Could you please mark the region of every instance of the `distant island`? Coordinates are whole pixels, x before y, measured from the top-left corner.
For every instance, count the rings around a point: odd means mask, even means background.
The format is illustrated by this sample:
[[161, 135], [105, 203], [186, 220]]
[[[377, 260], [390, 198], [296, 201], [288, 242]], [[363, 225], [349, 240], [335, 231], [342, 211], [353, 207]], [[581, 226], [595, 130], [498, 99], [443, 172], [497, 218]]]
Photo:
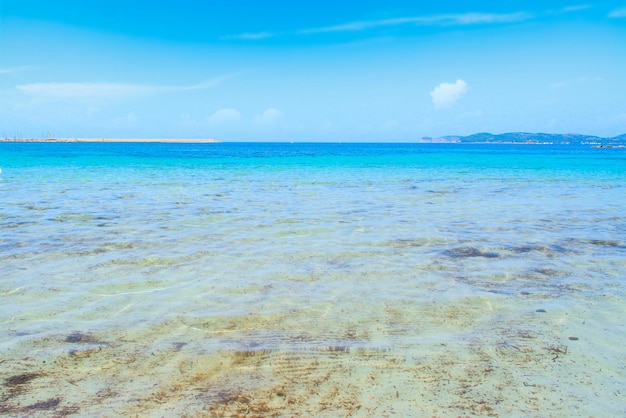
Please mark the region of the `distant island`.
[[608, 138], [588, 135], [576, 134], [556, 134], [538, 133], [512, 132], [502, 134], [478, 133], [467, 136], [447, 136], [435, 138], [427, 137], [422, 138], [419, 142], [428, 143], [483, 143], [506, 144], [585, 144], [601, 146], [616, 146], [626, 144], [626, 134]]

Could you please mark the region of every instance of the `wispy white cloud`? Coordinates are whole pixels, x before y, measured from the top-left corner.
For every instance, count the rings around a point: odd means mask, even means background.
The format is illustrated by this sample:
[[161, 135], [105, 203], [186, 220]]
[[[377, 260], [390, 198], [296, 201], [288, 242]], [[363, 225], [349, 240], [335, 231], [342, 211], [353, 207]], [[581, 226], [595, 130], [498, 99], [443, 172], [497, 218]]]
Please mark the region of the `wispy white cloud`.
[[113, 83], [31, 83], [33, 84], [18, 85], [17, 89], [25, 94], [42, 98], [58, 99], [95, 98], [121, 98], [142, 95], [162, 91], [164, 87], [154, 86]]
[[501, 14], [477, 13], [471, 13], [452, 15], [444, 15], [436, 17], [433, 22], [437, 24], [467, 25], [478, 24], [494, 24], [516, 22], [530, 19], [534, 16], [529, 13], [523, 12], [515, 12], [517, 13]]
[[20, 66], [18, 67], [0, 68], [0, 74], [7, 74], [20, 72], [24, 71], [28, 71], [34, 69], [34, 67], [32, 66]]
[[353, 22], [325, 27], [307, 29], [297, 32], [300, 34], [311, 34], [329, 32], [356, 31], [360, 31], [372, 28], [388, 26], [394, 26], [411, 24], [418, 25], [441, 25], [445, 26], [487, 24], [507, 23], [525, 20], [532, 18], [532, 15], [524, 12], [504, 14], [476, 13], [454, 14], [448, 14], [428, 16], [420, 16]]
[[35, 97], [45, 99], [118, 99], [129, 98], [153, 94], [204, 89], [214, 87], [231, 76], [221, 76], [198, 84], [183, 86], [171, 86], [149, 85], [121, 83], [90, 82], [82, 83], [36, 83], [17, 85], [16, 88], [23, 93]]
[[[582, 11], [594, 7], [589, 4], [579, 4], [564, 7], [558, 10], [545, 10], [532, 13], [523, 11], [510, 13], [485, 13], [473, 12], [452, 14], [424, 15], [372, 20], [356, 21], [327, 26], [303, 29], [291, 32], [274, 33], [270, 32], [244, 33], [237, 35], [224, 36], [220, 39], [258, 40], [285, 35], [308, 35], [337, 32], [355, 32], [382, 27], [388, 27], [405, 25], [426, 26], [458, 26], [502, 24], [519, 22], [552, 15]], [[626, 7], [612, 11], [609, 17], [626, 17]]]
[[578, 5], [568, 6], [562, 9], [562, 12], [574, 12], [584, 10], [586, 10], [592, 7], [591, 5], [585, 4], [580, 4], [582, 5]]
[[205, 89], [214, 87], [229, 79], [233, 77], [238, 74], [229, 74], [213, 78], [197, 84], [187, 86], [169, 87], [170, 91], [175, 91], [194, 90]]
[[569, 87], [576, 85], [594, 82], [601, 82], [603, 78], [599, 77], [592, 78], [582, 76], [584, 77], [580, 77], [566, 80], [557, 81], [549, 84], [548, 87], [554, 89], [564, 88]]
[[138, 120], [137, 116], [133, 113], [131, 112], [124, 116], [121, 116], [114, 118], [114, 124], [119, 126], [120, 125], [130, 125], [134, 123]]
[[626, 16], [626, 7], [622, 7], [614, 10], [610, 12], [608, 16], [612, 18], [625, 18]]
[[411, 24], [425, 26], [429, 25], [436, 26], [474, 25], [483, 24], [496, 24], [516, 22], [530, 19], [534, 17], [532, 14], [524, 12], [518, 12], [514, 13], [503, 14], [493, 13], [476, 13], [446, 14], [427, 16], [417, 16], [375, 20], [349, 22], [336, 25], [321, 27], [304, 29], [293, 32], [279, 33], [264, 32], [252, 33], [244, 33], [236, 35], [223, 36], [221, 39], [257, 40], [284, 35], [303, 35], [318, 34], [332, 32], [337, 32], [362, 31], [378, 27], [406, 25]]
[[448, 108], [455, 104], [468, 90], [468, 85], [463, 79], [457, 79], [455, 83], [441, 83], [432, 90], [430, 94], [434, 105], [436, 109]]
[[269, 32], [263, 31], [265, 32], [250, 33], [248, 32], [236, 35], [229, 35], [221, 37], [222, 40], [257, 40], [264, 39], [272, 37], [277, 36], [277, 34]]

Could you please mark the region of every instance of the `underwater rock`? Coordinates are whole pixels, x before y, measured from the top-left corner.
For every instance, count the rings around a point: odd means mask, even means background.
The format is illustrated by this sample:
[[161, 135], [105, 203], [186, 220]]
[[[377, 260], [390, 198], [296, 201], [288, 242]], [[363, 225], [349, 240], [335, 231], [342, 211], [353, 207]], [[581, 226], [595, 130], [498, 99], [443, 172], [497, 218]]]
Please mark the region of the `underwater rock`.
[[180, 352], [182, 348], [189, 344], [185, 343], [187, 342], [176, 342], [172, 343], [173, 348], [175, 352]]
[[75, 332], [67, 336], [64, 341], [67, 342], [72, 343], [83, 342], [87, 342], [84, 340], [88, 339], [88, 336], [79, 332]]

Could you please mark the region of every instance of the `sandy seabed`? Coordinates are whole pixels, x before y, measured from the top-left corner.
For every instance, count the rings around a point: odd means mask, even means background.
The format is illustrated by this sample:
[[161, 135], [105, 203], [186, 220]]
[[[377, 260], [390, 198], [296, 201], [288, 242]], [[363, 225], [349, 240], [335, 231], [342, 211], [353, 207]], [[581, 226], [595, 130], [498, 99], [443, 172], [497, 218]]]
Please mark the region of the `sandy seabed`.
[[[584, 303], [572, 310], [551, 306], [550, 301], [527, 294], [525, 308], [512, 307], [505, 297], [464, 297], [446, 302], [411, 306], [407, 304], [373, 306], [369, 321], [351, 321], [343, 310], [327, 305], [291, 313], [195, 318], [176, 316], [148, 329], [83, 333], [74, 331], [21, 344], [22, 351], [0, 361], [3, 381], [0, 392], [0, 413], [17, 416], [214, 416], [221, 417], [314, 416], [430, 416], [434, 417], [489, 416], [616, 416], [623, 412], [623, 377], [626, 365], [603, 364], [601, 352], [609, 357], [619, 357], [613, 342], [601, 340], [607, 337], [599, 322], [612, 326], [602, 314], [602, 303]], [[405, 341], [388, 348], [372, 348], [368, 342], [401, 335]], [[269, 337], [289, 344], [291, 349], [262, 348], [258, 342]], [[211, 350], [212, 342], [223, 346], [225, 341], [238, 342], [239, 350]], [[337, 345], [320, 346], [320, 341], [333, 341]], [[406, 335], [416, 334], [412, 342], [407, 342]]]

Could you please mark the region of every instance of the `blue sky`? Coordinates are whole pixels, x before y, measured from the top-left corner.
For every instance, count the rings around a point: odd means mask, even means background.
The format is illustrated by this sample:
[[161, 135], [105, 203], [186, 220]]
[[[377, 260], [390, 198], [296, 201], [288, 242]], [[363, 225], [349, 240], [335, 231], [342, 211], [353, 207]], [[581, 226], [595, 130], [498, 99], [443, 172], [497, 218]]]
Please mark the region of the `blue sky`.
[[413, 141], [425, 136], [516, 131], [591, 134], [610, 137], [626, 132], [626, 1], [583, 2], [569, 1], [422, 1], [300, 2], [271, 0], [262, 2], [173, 1], [139, 2], [112, 0], [71, 1], [0, 0], [0, 137], [212, 137], [224, 141]]

